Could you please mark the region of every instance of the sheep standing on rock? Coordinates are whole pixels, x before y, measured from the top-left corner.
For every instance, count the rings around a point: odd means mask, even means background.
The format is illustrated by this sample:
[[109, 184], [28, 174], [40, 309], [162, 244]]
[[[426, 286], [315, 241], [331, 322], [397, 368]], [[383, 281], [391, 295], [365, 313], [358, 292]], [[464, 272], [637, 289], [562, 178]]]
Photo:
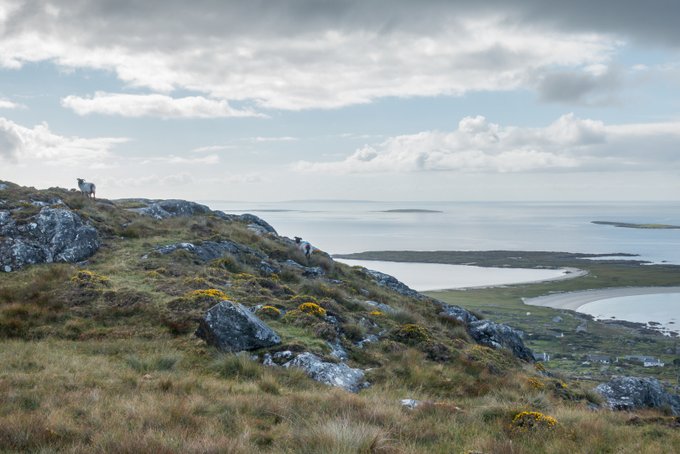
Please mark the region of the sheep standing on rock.
[[308, 242], [306, 241], [302, 241], [302, 238], [298, 237], [295, 237], [295, 242], [299, 249], [304, 253], [306, 258], [309, 259], [314, 249], [312, 245]]
[[96, 200], [95, 194], [96, 188], [95, 183], [85, 182], [85, 180], [81, 178], [77, 178], [78, 184], [79, 190], [80, 188], [81, 193], [89, 198], [91, 197]]

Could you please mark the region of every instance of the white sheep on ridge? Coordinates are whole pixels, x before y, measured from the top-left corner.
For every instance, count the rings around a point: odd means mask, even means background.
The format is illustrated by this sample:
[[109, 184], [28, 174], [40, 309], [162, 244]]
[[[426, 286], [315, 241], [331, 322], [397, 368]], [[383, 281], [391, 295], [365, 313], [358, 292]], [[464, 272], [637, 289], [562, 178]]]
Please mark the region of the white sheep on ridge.
[[82, 194], [88, 197], [92, 197], [93, 199], [97, 198], [95, 196], [96, 187], [94, 183], [86, 182], [85, 181], [85, 180], [81, 178], [77, 178], [78, 184], [78, 186]]
[[305, 255], [308, 260], [314, 250], [314, 248], [310, 243], [306, 241], [302, 241], [302, 237], [295, 237], [295, 242], [298, 247]]

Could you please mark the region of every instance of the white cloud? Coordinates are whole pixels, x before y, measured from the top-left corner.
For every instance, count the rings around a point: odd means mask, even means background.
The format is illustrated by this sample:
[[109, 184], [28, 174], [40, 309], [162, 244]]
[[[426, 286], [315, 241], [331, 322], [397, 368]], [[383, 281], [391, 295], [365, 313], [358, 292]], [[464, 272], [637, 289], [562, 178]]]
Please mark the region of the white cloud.
[[69, 108], [81, 115], [97, 114], [118, 115], [126, 117], [144, 117], [149, 116], [165, 118], [207, 118], [264, 116], [251, 110], [241, 110], [232, 108], [227, 101], [210, 99], [198, 96], [175, 98], [159, 94], [145, 94], [141, 95], [131, 94], [97, 92], [94, 96], [87, 98], [75, 96], [64, 97], [61, 102], [62, 106]]
[[339, 107], [365, 103], [384, 97], [459, 95], [469, 91], [514, 89], [533, 86], [536, 75], [555, 68], [593, 67], [606, 63], [621, 42], [611, 35], [550, 28], [550, 22], [525, 24], [516, 10], [505, 6], [490, 15], [488, 10], [476, 11], [474, 6], [440, 3], [423, 5], [404, 2], [392, 5], [388, 15], [376, 2], [333, 2], [307, 9], [299, 3], [275, 2], [259, 7], [246, 7], [236, 2], [213, 3], [210, 15], [202, 8], [191, 9], [181, 2], [152, 2], [112, 8], [101, 2], [81, 2], [55, 12], [27, 0], [26, 5], [5, 13], [5, 30], [0, 45], [0, 67], [17, 68], [28, 62], [50, 61], [62, 68], [86, 68], [111, 71], [124, 83], [166, 94], [180, 88], [208, 96], [175, 99], [162, 95], [130, 95], [99, 93], [90, 98], [72, 96], [64, 99], [64, 105], [83, 115], [94, 112], [129, 116], [198, 117], [253, 116], [253, 111], [234, 109], [227, 102], [238, 101], [265, 108], [292, 110]]
[[253, 142], [257, 143], [278, 142], [287, 142], [296, 141], [299, 139], [298, 138], [290, 136], [267, 137], [262, 137], [258, 136], [251, 139], [249, 139]]
[[219, 155], [212, 154], [201, 157], [188, 157], [172, 155], [157, 157], [147, 157], [136, 159], [137, 163], [142, 165], [153, 164], [158, 164], [187, 165], [209, 165], [218, 164], [220, 161]]
[[6, 99], [0, 98], [0, 109], [14, 109], [25, 108], [25, 106], [21, 104], [16, 103]]
[[431, 131], [392, 137], [375, 146], [364, 146], [341, 161], [325, 162], [300, 161], [293, 168], [303, 172], [362, 173], [437, 171], [488, 172], [579, 171], [598, 169], [610, 169], [661, 170], [680, 163], [680, 155], [677, 144], [680, 137], [680, 123], [658, 123], [608, 126], [599, 121], [578, 118], [567, 113], [545, 128], [523, 128], [490, 123], [483, 117], [465, 117], [460, 121], [457, 129], [451, 132]]
[[61, 136], [52, 132], [47, 124], [43, 123], [30, 128], [24, 127], [5, 118], [0, 117], [0, 157], [11, 162], [20, 162], [33, 159], [46, 164], [73, 165], [80, 163], [90, 163], [94, 165], [101, 165], [103, 160], [109, 157], [112, 147], [130, 140], [126, 138], [89, 138]]

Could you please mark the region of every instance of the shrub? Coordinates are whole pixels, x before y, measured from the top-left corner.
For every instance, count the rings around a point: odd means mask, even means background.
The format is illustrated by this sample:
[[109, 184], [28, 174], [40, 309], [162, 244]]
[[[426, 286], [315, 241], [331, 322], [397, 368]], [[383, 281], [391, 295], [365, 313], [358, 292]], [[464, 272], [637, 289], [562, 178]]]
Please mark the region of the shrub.
[[418, 344], [430, 340], [430, 335], [426, 328], [416, 324], [404, 324], [393, 332], [392, 337], [398, 341], [407, 344]]
[[211, 262], [210, 266], [218, 268], [224, 269], [232, 273], [239, 273], [242, 271], [242, 267], [234, 257], [230, 256], [225, 256]]
[[511, 424], [512, 428], [521, 431], [529, 431], [547, 429], [553, 429], [557, 424], [557, 419], [539, 412], [529, 411], [524, 411], [516, 414], [514, 417]]
[[378, 310], [374, 310], [369, 313], [369, 315], [376, 317], [380, 317], [384, 316], [384, 313]]
[[263, 306], [257, 311], [258, 315], [264, 316], [270, 318], [279, 318], [281, 315], [281, 311], [277, 308], [273, 306], [269, 305], [264, 305], [266, 306]]
[[80, 288], [89, 288], [106, 287], [110, 286], [110, 281], [107, 277], [88, 270], [79, 270], [75, 275], [71, 277], [71, 282], [75, 285]]
[[325, 317], [327, 311], [316, 303], [309, 302], [305, 303], [299, 305], [298, 308], [301, 312], [312, 315], [320, 317]]
[[218, 289], [211, 288], [206, 290], [195, 290], [190, 292], [186, 294], [186, 297], [192, 300], [203, 300], [208, 299], [217, 300], [221, 301], [230, 299], [228, 295]]
[[537, 390], [543, 390], [545, 387], [545, 383], [538, 379], [533, 377], [529, 377], [527, 381], [530, 387]]

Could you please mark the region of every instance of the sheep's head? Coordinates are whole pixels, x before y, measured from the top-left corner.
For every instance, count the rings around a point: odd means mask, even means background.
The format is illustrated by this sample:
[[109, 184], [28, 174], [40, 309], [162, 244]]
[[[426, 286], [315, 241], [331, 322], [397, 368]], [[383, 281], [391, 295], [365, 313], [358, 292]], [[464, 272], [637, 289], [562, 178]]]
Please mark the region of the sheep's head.
[[298, 236], [294, 237], [296, 244], [300, 244], [300, 243], [302, 239], [301, 237], [296, 237]]
[[84, 183], [85, 180], [81, 178], [77, 178], [78, 184], [80, 184]]

